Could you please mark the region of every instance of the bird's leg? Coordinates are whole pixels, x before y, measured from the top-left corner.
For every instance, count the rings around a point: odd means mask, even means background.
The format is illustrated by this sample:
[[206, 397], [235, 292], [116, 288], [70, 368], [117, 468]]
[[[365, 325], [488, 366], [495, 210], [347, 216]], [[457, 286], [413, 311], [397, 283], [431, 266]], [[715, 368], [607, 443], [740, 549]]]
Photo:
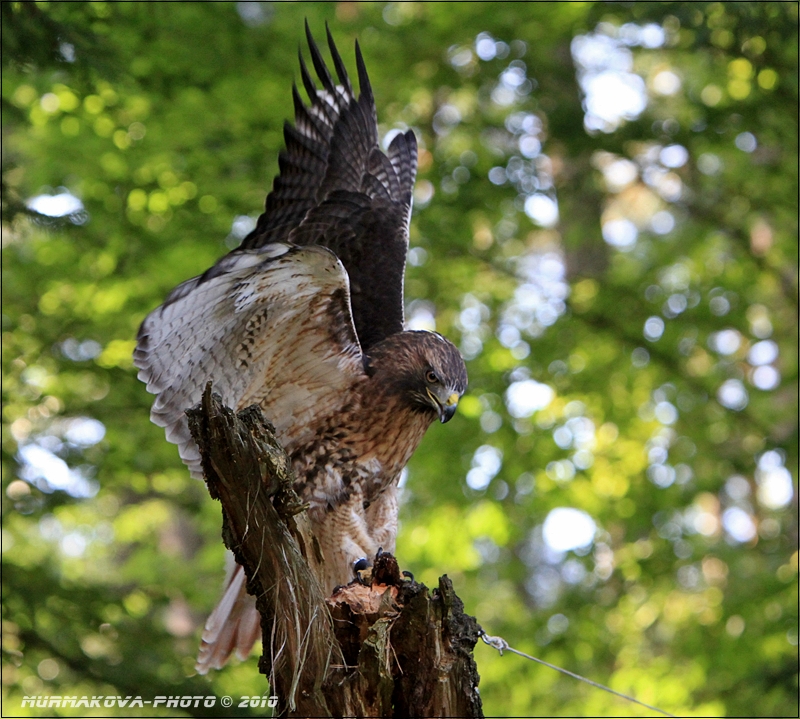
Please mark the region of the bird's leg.
[[355, 579], [363, 583], [369, 584], [369, 574], [368, 570], [372, 565], [372, 560], [378, 550], [378, 546], [371, 535], [366, 520], [362, 496], [358, 493], [354, 493], [346, 504], [339, 507], [335, 512], [339, 518], [336, 523], [340, 534], [339, 541], [340, 553], [346, 564], [350, 579]]
[[397, 530], [397, 517], [398, 513], [397, 488], [393, 483], [383, 491], [369, 506], [364, 508], [364, 515], [367, 528], [374, 546], [379, 547], [388, 552], [394, 553], [395, 549]]

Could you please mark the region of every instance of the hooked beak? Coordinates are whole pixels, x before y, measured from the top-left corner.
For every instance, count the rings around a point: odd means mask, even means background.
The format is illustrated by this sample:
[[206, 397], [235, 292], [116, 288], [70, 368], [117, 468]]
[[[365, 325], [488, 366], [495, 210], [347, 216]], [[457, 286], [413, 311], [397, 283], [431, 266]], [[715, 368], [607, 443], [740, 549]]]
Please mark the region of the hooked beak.
[[431, 392], [429, 388], [427, 392], [434, 406], [437, 410], [439, 417], [441, 423], [446, 423], [453, 417], [456, 411], [459, 399], [458, 393], [454, 392], [445, 398], [439, 397], [438, 394]]

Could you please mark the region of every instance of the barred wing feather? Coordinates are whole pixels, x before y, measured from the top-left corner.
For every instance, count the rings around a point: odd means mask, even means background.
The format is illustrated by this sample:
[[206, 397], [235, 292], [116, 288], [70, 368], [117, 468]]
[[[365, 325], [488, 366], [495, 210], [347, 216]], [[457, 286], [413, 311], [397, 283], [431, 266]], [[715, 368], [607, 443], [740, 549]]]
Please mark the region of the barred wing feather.
[[244, 239], [240, 248], [247, 250], [277, 241], [319, 245], [331, 249], [342, 262], [349, 276], [353, 317], [360, 344], [366, 353], [375, 343], [403, 330], [403, 278], [408, 245], [408, 229], [417, 164], [417, 145], [413, 130], [396, 134], [384, 155], [378, 144], [377, 116], [374, 99], [362, 56], [356, 42], [356, 57], [360, 94], [356, 97], [343, 62], [328, 31], [328, 44], [339, 85], [334, 80], [307, 26], [306, 33], [313, 66], [322, 88], [318, 88], [300, 55], [301, 80], [311, 104], [306, 105], [294, 87], [295, 124], [284, 125], [285, 150], [279, 156], [279, 171], [255, 229]]
[[212, 380], [224, 403], [238, 410], [257, 402], [276, 427], [278, 437], [288, 450], [305, 439], [304, 432], [311, 419], [334, 411], [342, 400], [343, 393], [363, 373], [362, 354], [351, 315], [347, 274], [338, 258], [322, 247], [298, 247], [274, 242], [260, 248], [229, 254], [206, 274], [183, 283], [142, 323], [133, 360], [148, 390], [157, 395], [151, 414], [152, 422], [166, 428], [167, 440], [178, 445], [181, 457], [195, 477], [202, 478], [199, 452], [190, 435], [184, 411], [198, 402], [207, 381]]

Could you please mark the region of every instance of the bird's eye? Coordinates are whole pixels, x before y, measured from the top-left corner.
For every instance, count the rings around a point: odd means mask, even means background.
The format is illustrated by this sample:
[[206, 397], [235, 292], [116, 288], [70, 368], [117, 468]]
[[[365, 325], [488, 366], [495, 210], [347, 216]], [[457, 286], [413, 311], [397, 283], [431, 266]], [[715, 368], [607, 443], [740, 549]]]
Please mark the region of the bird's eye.
[[429, 370], [426, 374], [426, 379], [429, 383], [433, 384], [438, 382], [438, 378], [435, 372], [431, 370]]

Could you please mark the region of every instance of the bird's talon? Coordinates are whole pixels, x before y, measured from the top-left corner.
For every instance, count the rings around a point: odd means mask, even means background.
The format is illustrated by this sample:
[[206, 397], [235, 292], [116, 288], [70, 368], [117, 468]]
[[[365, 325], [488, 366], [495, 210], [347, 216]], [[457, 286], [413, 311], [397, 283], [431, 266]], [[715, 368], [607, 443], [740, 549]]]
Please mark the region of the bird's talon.
[[404, 578], [411, 582], [415, 582], [413, 573], [407, 570], [405, 570], [401, 572], [401, 573]]
[[354, 580], [365, 586], [371, 586], [372, 566], [367, 557], [361, 557], [352, 564], [353, 568]]

